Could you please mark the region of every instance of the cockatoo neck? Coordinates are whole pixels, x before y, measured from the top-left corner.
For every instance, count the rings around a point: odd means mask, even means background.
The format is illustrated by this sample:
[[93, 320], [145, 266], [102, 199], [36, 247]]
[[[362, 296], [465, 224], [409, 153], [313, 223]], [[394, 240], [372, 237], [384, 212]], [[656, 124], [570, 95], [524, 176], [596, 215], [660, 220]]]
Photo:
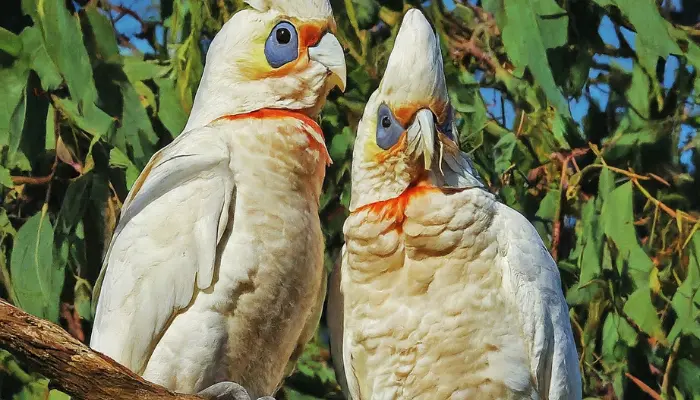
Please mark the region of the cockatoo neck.
[[305, 133], [312, 147], [316, 148], [322, 156], [327, 166], [332, 165], [332, 160], [329, 154], [326, 146], [322, 129], [318, 123], [308, 116], [300, 112], [288, 110], [265, 109], [261, 109], [253, 112], [231, 115], [225, 115], [217, 119], [222, 119], [232, 121], [244, 119], [260, 119], [264, 120], [275, 119], [294, 118], [301, 124], [300, 131]]

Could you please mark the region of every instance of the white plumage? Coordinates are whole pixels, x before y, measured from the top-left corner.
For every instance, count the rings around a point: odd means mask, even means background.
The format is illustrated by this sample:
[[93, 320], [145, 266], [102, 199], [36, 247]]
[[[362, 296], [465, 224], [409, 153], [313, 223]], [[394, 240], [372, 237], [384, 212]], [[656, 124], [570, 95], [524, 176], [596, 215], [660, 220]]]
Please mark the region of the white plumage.
[[[96, 288], [99, 297], [90, 345], [155, 383], [182, 393], [197, 393], [217, 383], [233, 381], [245, 387], [253, 398], [274, 393], [293, 367], [304, 345], [312, 336], [321, 314], [326, 285], [323, 264], [323, 239], [317, 211], [328, 156], [320, 126], [314, 121], [330, 89], [346, 82], [343, 50], [332, 33], [334, 24], [328, 0], [307, 0], [301, 8], [290, 7], [285, 1], [250, 1], [256, 8], [236, 13], [212, 42], [205, 70], [185, 132], [151, 159], [127, 197]], [[281, 22], [298, 37], [299, 49], [285, 50], [284, 43], [275, 43], [277, 54], [293, 54], [283, 70], [268, 63], [268, 42]]]
[[[455, 135], [442, 67], [428, 63], [442, 63], [437, 39], [425, 17], [415, 9], [405, 15], [383, 82], [368, 104], [358, 130], [353, 163], [351, 214], [344, 225], [345, 241], [341, 265], [331, 280], [329, 310], [333, 357], [343, 388], [352, 399], [581, 399], [581, 383], [578, 358], [557, 267], [532, 225], [519, 213], [502, 204], [483, 188], [466, 154], [458, 150]], [[390, 123], [377, 116], [382, 104], [389, 104], [396, 120], [406, 130], [391, 148], [379, 148], [377, 138]], [[415, 117], [429, 110], [437, 122], [428, 126], [426, 119]], [[424, 154], [434, 154], [428, 169], [423, 168]], [[408, 145], [418, 139], [424, 148]], [[409, 137], [412, 132], [421, 132], [416, 140]], [[424, 135], [434, 135], [433, 140], [426, 140]]]

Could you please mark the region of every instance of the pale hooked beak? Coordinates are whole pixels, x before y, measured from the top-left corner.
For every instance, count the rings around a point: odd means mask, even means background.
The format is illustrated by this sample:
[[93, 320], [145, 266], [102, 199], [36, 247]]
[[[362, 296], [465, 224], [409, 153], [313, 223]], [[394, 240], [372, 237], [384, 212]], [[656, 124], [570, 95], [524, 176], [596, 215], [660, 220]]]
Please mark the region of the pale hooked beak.
[[341, 91], [344, 91], [347, 83], [347, 75], [344, 51], [336, 36], [330, 33], [326, 33], [322, 38], [317, 45], [308, 49], [310, 59], [318, 62], [324, 65], [331, 73], [331, 82], [335, 85], [339, 87]]
[[416, 115], [413, 124], [408, 128], [407, 133], [408, 145], [409, 153], [417, 157], [423, 156], [426, 171], [431, 168], [433, 155], [435, 150], [435, 140], [437, 133], [437, 129], [435, 125], [434, 116], [432, 111], [428, 109], [421, 109]]

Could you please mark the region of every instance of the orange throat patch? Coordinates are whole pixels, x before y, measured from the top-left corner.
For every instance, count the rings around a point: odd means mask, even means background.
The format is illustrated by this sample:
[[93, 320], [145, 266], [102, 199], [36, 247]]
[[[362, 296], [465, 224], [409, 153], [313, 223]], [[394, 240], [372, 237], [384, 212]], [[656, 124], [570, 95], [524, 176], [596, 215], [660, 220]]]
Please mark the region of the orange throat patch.
[[406, 217], [405, 212], [407, 207], [411, 200], [424, 195], [440, 191], [441, 190], [423, 179], [416, 184], [411, 186], [398, 196], [394, 198], [369, 204], [359, 208], [352, 213], [354, 214], [365, 211], [369, 214], [375, 217], [377, 221], [392, 221], [392, 226], [397, 227], [402, 225]]
[[304, 125], [318, 134], [318, 139], [305, 129], [304, 132], [307, 136], [309, 148], [318, 151], [327, 166], [331, 165], [332, 161], [327, 148], [324, 142], [324, 135], [322, 129], [318, 123], [310, 117], [298, 111], [266, 108], [247, 113], [234, 115], [225, 115], [216, 120], [225, 120], [234, 121], [242, 119], [276, 119], [293, 118], [299, 121]]

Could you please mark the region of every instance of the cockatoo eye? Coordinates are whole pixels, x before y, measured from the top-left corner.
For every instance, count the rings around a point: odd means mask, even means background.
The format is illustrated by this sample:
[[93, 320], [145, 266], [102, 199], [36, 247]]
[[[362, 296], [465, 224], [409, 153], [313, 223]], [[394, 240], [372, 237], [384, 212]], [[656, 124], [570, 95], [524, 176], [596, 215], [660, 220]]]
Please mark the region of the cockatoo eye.
[[279, 68], [290, 62], [295, 61], [298, 57], [298, 36], [295, 26], [288, 22], [284, 21], [277, 24], [273, 29], [265, 43], [265, 55], [268, 62], [273, 68]]
[[378, 118], [379, 124], [377, 124], [376, 139], [377, 145], [382, 149], [387, 150], [394, 146], [399, 140], [401, 136], [406, 129], [397, 121], [390, 109], [386, 104], [382, 104], [379, 108], [378, 113]]

